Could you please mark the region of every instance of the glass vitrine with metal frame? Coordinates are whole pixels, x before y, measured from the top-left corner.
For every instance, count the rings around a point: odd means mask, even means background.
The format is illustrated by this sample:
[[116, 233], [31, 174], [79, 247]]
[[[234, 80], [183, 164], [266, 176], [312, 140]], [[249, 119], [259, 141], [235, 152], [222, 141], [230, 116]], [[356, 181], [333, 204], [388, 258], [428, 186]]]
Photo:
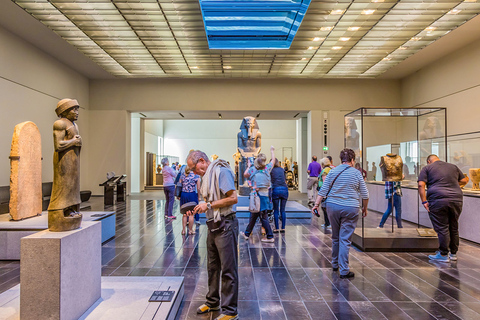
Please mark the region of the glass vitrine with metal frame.
[[[446, 131], [447, 125], [445, 108], [410, 108], [406, 109], [396, 108], [361, 108], [344, 115], [344, 147], [354, 150], [356, 154], [357, 169], [361, 171], [365, 178], [369, 192], [369, 213], [366, 218], [359, 219], [352, 242], [358, 247], [367, 251], [423, 251], [433, 249], [438, 245], [435, 234], [432, 233], [430, 220], [426, 211], [419, 200], [417, 188], [417, 178], [421, 170], [426, 164], [427, 157], [431, 154], [436, 154], [440, 159], [445, 161], [447, 157]], [[385, 184], [380, 166], [381, 158], [387, 154], [397, 154], [403, 159], [403, 170], [401, 206], [401, 221], [402, 228], [398, 228], [394, 213], [390, 215], [382, 228], [378, 228], [383, 215], [387, 209], [388, 201], [385, 197]]]

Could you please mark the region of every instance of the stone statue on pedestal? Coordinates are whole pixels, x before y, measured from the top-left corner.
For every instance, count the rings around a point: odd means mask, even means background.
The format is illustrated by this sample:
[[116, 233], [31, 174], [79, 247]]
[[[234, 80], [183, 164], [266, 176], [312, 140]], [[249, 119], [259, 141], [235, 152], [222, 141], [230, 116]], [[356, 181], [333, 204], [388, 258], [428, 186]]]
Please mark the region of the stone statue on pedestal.
[[240, 130], [237, 135], [238, 143], [237, 149], [241, 156], [241, 160], [239, 163], [239, 175], [238, 179], [239, 189], [239, 195], [247, 195], [250, 193], [250, 189], [247, 184], [243, 174], [247, 167], [247, 162], [249, 158], [252, 163], [259, 153], [261, 149], [261, 135], [258, 124], [255, 118], [250, 116], [244, 118], [240, 127]]
[[54, 147], [54, 175], [51, 199], [48, 209], [48, 226], [50, 231], [67, 231], [79, 228], [81, 224], [82, 216], [79, 211], [81, 202], [80, 197], [80, 151], [82, 144], [82, 140], [79, 134], [78, 126], [75, 122], [78, 118], [79, 105], [77, 101], [72, 99], [62, 99], [57, 105], [55, 112], [61, 118], [55, 122], [53, 127]]

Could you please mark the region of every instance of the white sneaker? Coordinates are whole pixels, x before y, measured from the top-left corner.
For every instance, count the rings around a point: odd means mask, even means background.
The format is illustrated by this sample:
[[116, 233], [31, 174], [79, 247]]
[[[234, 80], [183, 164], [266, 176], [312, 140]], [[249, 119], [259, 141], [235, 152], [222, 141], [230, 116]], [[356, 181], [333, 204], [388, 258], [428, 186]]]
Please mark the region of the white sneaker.
[[449, 257], [451, 261], [457, 261], [457, 255], [455, 254], [451, 254], [450, 252]]
[[262, 238], [261, 241], [263, 242], [272, 243], [274, 242], [274, 238], [269, 238], [271, 239], [267, 238]]
[[244, 232], [240, 232], [241, 236], [246, 240], [249, 240], [249, 236], [245, 235], [245, 233]]

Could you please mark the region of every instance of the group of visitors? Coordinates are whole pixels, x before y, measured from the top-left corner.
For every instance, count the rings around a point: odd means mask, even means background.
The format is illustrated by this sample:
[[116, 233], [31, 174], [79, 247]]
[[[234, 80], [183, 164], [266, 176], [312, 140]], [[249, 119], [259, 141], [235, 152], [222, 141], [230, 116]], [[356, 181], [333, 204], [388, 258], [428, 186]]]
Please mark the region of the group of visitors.
[[[267, 159], [265, 154], [260, 153], [252, 164], [249, 160], [247, 168], [244, 173], [245, 178], [247, 178], [252, 191], [249, 197], [254, 197], [258, 195], [260, 202], [260, 208], [258, 212], [250, 212], [250, 219], [245, 231], [241, 233], [245, 240], [248, 240], [255, 225], [257, 220], [260, 219], [262, 227], [265, 232], [266, 237], [261, 240], [263, 242], [274, 242], [274, 237], [273, 233], [285, 232], [286, 218], [286, 204], [289, 196], [284, 169], [280, 166], [280, 162], [275, 157], [275, 149], [272, 145], [270, 149], [271, 155], [270, 163], [266, 163]], [[268, 215], [273, 210], [275, 229], [271, 228]], [[280, 226], [280, 219], [281, 221], [281, 229]]]
[[[165, 204], [165, 217], [169, 219], [176, 219], [176, 217], [173, 213], [173, 207], [176, 196], [180, 201], [180, 206], [191, 205], [198, 204], [198, 195], [200, 188], [200, 176], [195, 174], [195, 173], [186, 167], [186, 165], [180, 166], [178, 162], [169, 167], [169, 159], [165, 157], [161, 160], [163, 177], [163, 187], [166, 201]], [[188, 226], [190, 235], [194, 235], [196, 232], [194, 228], [194, 224], [200, 224], [198, 213], [193, 216], [188, 216], [185, 211], [181, 209], [181, 212], [184, 213], [182, 219], [182, 235], [186, 235], [186, 227]], [[178, 168], [178, 171], [173, 168]]]

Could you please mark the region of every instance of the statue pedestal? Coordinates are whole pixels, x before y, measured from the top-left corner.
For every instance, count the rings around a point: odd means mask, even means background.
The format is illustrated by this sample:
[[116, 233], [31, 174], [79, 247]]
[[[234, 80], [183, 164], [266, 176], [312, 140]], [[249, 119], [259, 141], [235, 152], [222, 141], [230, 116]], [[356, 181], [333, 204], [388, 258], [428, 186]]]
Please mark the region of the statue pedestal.
[[64, 320], [77, 319], [101, 297], [101, 222], [83, 222], [81, 228], [65, 232], [51, 232], [47, 230], [39, 232], [21, 239], [21, 268], [20, 315], [21, 319], [59, 319]]
[[250, 194], [251, 190], [249, 186], [241, 185], [239, 187], [239, 195], [244, 196], [248, 196]]

